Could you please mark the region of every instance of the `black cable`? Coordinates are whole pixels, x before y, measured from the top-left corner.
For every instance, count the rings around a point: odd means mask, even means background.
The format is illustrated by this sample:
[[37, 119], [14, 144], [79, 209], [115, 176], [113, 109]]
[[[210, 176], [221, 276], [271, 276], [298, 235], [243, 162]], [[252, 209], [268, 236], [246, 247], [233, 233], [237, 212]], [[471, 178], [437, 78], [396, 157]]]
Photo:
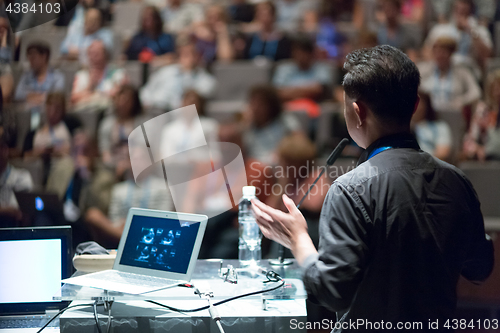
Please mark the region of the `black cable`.
[[[221, 301], [214, 303], [213, 306], [216, 306], [221, 305], [234, 300], [245, 297], [259, 294], [272, 291], [278, 289], [283, 286], [285, 282], [284, 280], [280, 278], [279, 282], [281, 282], [278, 286], [263, 290], [261, 290], [240, 295], [225, 299]], [[179, 312], [195, 312], [202, 311], [210, 308], [208, 307], [210, 306], [199, 307], [201, 308], [189, 309], [180, 309], [176, 308], [150, 300], [147, 300], [147, 302], [161, 306], [166, 308], [172, 311]]]
[[96, 325], [98, 332], [98, 333], [102, 333], [101, 329], [100, 329], [98, 317], [97, 308], [97, 300], [95, 300], [93, 304], [94, 320], [95, 318]]
[[55, 319], [67, 310], [72, 308], [79, 307], [86, 307], [93, 306], [93, 304], [79, 304], [75, 305], [71, 305], [63, 309], [62, 309], [56, 314], [42, 327], [36, 332], [39, 333], [49, 325]]

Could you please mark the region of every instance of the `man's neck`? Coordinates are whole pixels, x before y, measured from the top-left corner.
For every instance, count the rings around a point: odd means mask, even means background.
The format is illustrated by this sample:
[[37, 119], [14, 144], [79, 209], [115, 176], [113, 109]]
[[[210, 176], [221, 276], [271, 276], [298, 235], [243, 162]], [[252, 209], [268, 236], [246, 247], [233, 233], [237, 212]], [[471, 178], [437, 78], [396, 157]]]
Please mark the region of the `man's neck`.
[[373, 131], [368, 133], [366, 143], [366, 148], [368, 147], [378, 140], [385, 137], [397, 134], [407, 133], [411, 133], [411, 132], [409, 123], [407, 126], [395, 125], [384, 126], [374, 127]]
[[33, 72], [38, 80], [39, 81], [43, 81], [48, 71], [48, 65], [47, 65]]

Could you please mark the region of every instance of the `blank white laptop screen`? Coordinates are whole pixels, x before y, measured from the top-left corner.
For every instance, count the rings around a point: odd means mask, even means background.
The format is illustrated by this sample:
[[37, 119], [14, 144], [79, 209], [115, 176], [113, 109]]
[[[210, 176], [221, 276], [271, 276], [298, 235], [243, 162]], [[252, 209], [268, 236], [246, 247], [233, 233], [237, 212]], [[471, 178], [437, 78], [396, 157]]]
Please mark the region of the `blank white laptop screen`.
[[32, 240], [18, 240], [0, 241], [0, 265], [2, 272], [0, 275], [0, 303], [7, 303], [58, 302], [60, 301], [53, 301], [52, 296], [61, 288], [62, 268], [62, 254], [61, 239], [36, 239]]
[[188, 269], [191, 257], [196, 240], [200, 223], [195, 223], [191, 224], [187, 223], [180, 225], [179, 219], [134, 215], [132, 219], [130, 227], [124, 247], [120, 262], [118, 262], [122, 265], [145, 268], [170, 272], [175, 273], [186, 274]]

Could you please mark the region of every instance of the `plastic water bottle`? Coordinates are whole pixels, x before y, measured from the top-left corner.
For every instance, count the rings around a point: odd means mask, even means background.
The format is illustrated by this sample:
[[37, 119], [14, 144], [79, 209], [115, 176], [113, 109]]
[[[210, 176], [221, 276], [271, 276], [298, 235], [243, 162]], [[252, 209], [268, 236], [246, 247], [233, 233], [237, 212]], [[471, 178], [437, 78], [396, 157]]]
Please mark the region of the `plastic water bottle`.
[[244, 267], [254, 265], [259, 265], [262, 256], [261, 247], [261, 243], [262, 235], [259, 227], [256, 222], [255, 218], [251, 209], [251, 201], [255, 196], [255, 186], [243, 186], [243, 196], [239, 203], [239, 213], [238, 217], [239, 223], [239, 257], [240, 267]]

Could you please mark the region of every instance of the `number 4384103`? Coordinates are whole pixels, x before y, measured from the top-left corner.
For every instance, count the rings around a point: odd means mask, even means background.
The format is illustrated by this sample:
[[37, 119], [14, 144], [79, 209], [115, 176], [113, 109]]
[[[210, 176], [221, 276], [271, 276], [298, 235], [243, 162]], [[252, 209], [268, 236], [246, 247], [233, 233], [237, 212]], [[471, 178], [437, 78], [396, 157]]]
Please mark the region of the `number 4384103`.
[[57, 14], [61, 12], [61, 7], [60, 3], [43, 3], [35, 4], [21, 3], [17, 2], [15, 3], [9, 3], [5, 10], [9, 13], [16, 13], [14, 14], [22, 13], [26, 14], [27, 13], [53, 13]]

